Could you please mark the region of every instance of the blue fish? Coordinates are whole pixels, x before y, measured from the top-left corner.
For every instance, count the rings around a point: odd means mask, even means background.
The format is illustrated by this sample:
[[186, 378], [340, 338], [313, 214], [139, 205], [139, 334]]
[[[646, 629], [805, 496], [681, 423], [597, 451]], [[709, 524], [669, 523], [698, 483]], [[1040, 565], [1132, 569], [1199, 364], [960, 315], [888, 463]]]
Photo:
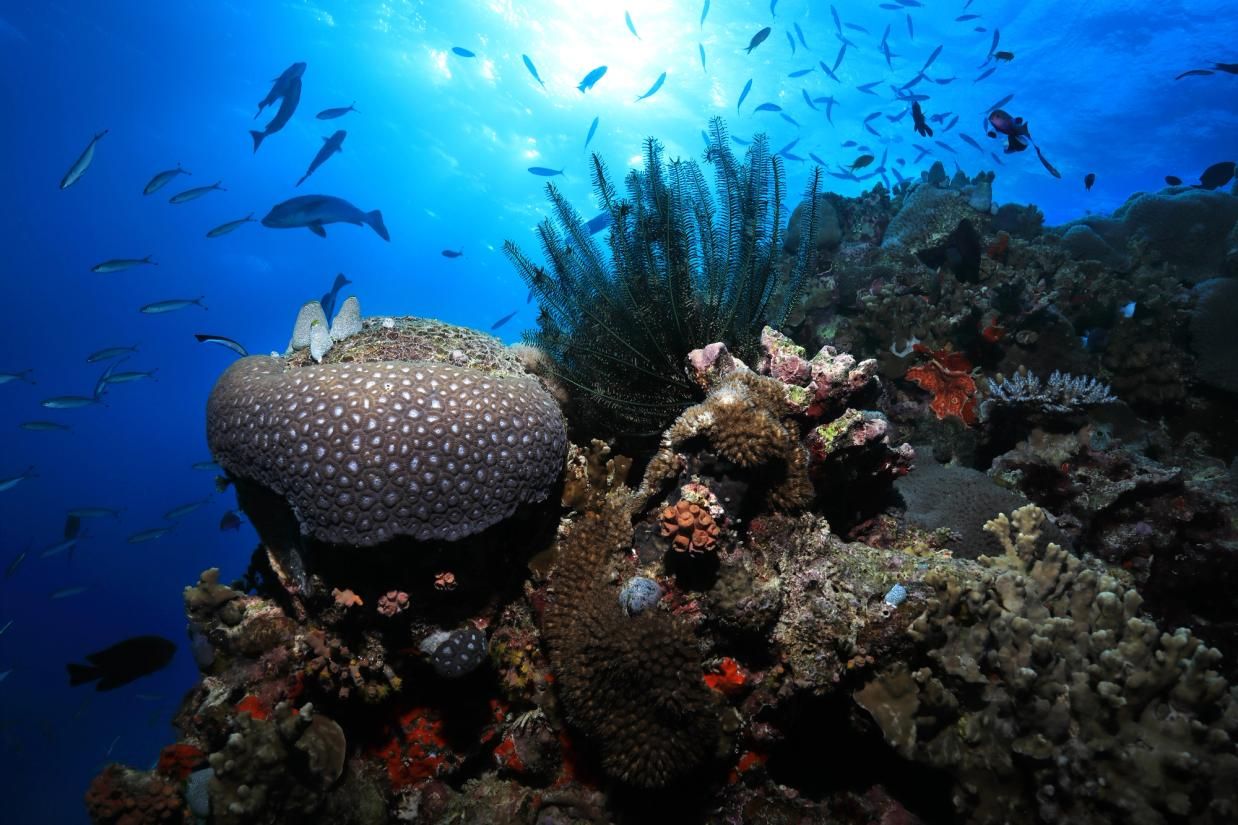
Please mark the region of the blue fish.
[[793, 25], [797, 35], [801, 44], [805, 49], [809, 48], [807, 45], [803, 32], [797, 21]]
[[607, 70], [607, 66], [603, 65], [592, 70], [585, 76], [577, 87], [580, 92], [583, 93], [592, 88], [605, 74]]
[[988, 69], [976, 78], [972, 83], [976, 83], [983, 80], [991, 75], [995, 72], [997, 67], [993, 66]]
[[770, 12], [772, 17], [776, 17], [776, 7], [779, 0], [771, 0], [770, 5]]
[[753, 80], [750, 78], [746, 83], [737, 102], [737, 110], [738, 112], [742, 104], [752, 88]]
[[698, 44], [700, 59], [703, 71], [708, 71], [706, 63], [706, 55], [705, 50], [703, 44]]
[[611, 214], [608, 210], [607, 212], [603, 212], [586, 222], [585, 225], [591, 235], [602, 231], [610, 226], [612, 222]]
[[588, 131], [585, 143], [583, 148], [586, 149], [593, 138], [600, 122], [600, 116], [594, 118]]
[[653, 95], [661, 88], [665, 81], [668, 74], [664, 71], [653, 84], [646, 93], [637, 97], [636, 102], [647, 98]]
[[518, 310], [516, 310], [504, 316], [493, 323], [490, 327], [491, 331], [496, 330], [503, 326], [517, 314]]
[[813, 102], [806, 89], [802, 89], [802, 95], [806, 103], [811, 110], [817, 111], [817, 107]]
[[788, 40], [791, 50], [793, 57], [796, 51], [796, 46], [795, 41], [791, 33], [788, 30], [785, 34]]
[[735, 143], [742, 146], [751, 146], [751, 141], [740, 138], [736, 136], [732, 135], [731, 140]]
[[476, 56], [475, 53], [467, 49], [460, 47], [453, 47], [452, 52], [459, 56], [466, 58], [472, 58]]
[[625, 22], [629, 30], [638, 40], [641, 39], [635, 28], [635, 27], [629, 12], [625, 11]]
[[794, 71], [788, 74], [788, 78], [799, 78], [808, 75], [815, 70], [811, 68], [806, 68], [808, 69], [803, 69]]
[[809, 156], [814, 162], [823, 167], [827, 165], [824, 161], [813, 153], [809, 151]]
[[700, 19], [700, 24], [702, 28], [710, 9], [710, 0], [704, 0], [703, 8]]
[[746, 51], [748, 54], [766, 40], [771, 32], [771, 27], [764, 27], [755, 34], [752, 37]]
[[761, 104], [755, 108], [754, 112], [781, 112], [782, 108], [776, 104], [769, 102]]
[[781, 112], [780, 115], [784, 120], [799, 128], [800, 124], [792, 117], [784, 112]]
[[1130, 319], [1135, 313], [1137, 301], [1131, 301], [1120, 308], [1121, 315], [1125, 318]]
[[545, 85], [540, 76], [532, 60], [526, 55], [522, 54], [522, 59], [529, 72], [536, 81], [545, 89]]
[[536, 167], [529, 167], [528, 172], [537, 176], [550, 177], [564, 174], [564, 170], [555, 170], [544, 167], [534, 166]]

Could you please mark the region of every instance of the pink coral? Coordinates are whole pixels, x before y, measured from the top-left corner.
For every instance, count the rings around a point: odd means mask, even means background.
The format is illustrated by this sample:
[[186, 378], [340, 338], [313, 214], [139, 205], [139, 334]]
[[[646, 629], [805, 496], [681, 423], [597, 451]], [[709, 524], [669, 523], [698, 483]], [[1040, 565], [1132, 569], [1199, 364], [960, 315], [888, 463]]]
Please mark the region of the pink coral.
[[409, 606], [409, 597], [407, 593], [397, 590], [393, 590], [379, 597], [377, 605], [377, 609], [380, 614], [388, 617], [392, 617], [404, 611]]

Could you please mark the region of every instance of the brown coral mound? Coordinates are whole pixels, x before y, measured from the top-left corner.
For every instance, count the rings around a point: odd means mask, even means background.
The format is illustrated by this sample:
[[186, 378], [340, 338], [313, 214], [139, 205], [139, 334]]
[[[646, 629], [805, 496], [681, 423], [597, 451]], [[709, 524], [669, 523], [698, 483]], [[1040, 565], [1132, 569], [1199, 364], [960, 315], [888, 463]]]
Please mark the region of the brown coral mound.
[[720, 530], [712, 515], [696, 504], [681, 500], [675, 505], [664, 508], [661, 514], [661, 532], [664, 537], [672, 537], [672, 545], [676, 551], [697, 554], [707, 552], [715, 547]]
[[613, 496], [603, 512], [585, 515], [562, 537], [553, 588], [554, 600], [546, 608], [543, 635], [548, 644], [560, 694], [570, 721], [599, 747], [603, 769], [610, 776], [634, 787], [662, 788], [700, 766], [713, 750], [718, 737], [717, 722], [703, 678], [702, 664], [690, 628], [664, 612], [652, 610], [630, 617], [621, 610], [616, 591], [606, 583], [600, 573], [605, 560], [630, 546], [632, 535], [631, 517], [627, 502]]
[[111, 825], [170, 825], [190, 822], [190, 817], [176, 783], [156, 774], [136, 772], [117, 765], [110, 765], [93, 780], [84, 800], [93, 822]]
[[555, 402], [532, 376], [488, 373], [465, 366], [417, 361], [353, 362], [292, 367], [276, 357], [246, 357], [233, 364], [218, 381], [208, 401], [208, 442], [219, 463], [231, 474], [253, 480], [287, 499], [305, 532], [325, 542], [371, 546], [403, 534], [420, 540], [454, 540], [480, 531], [510, 516], [520, 504], [544, 500], [561, 471], [567, 442], [564, 421]]

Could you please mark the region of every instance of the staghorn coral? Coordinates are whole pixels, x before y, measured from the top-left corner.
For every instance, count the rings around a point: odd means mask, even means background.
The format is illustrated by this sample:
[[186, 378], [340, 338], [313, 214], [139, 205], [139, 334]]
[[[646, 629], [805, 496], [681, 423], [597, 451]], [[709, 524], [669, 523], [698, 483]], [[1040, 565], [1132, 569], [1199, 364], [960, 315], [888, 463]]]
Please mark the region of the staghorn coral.
[[[497, 343], [483, 342], [477, 350], [452, 349], [446, 357], [460, 363], [403, 360], [403, 356], [426, 357], [441, 352], [443, 340], [473, 342], [479, 334], [428, 322], [410, 323], [410, 328], [373, 326], [338, 343], [330, 352], [339, 361], [301, 366], [272, 357], [246, 357], [234, 363], [217, 382], [208, 402], [208, 442], [218, 461], [235, 477], [251, 480], [287, 500], [303, 532], [326, 542], [368, 547], [398, 536], [453, 540], [474, 534], [510, 516], [520, 504], [544, 500], [561, 471], [566, 447], [565, 425], [557, 406], [535, 378], [502, 368], [511, 365], [497, 350]], [[422, 340], [417, 335], [427, 329], [438, 331]]]
[[[781, 266], [784, 184], [782, 158], [771, 154], [766, 137], [756, 135], [742, 165], [734, 156], [725, 127], [717, 117], [712, 122], [706, 161], [714, 167], [717, 206], [704, 176], [695, 161], [665, 161], [662, 146], [651, 137], [644, 145], [644, 167], [628, 173], [626, 199], [619, 194], [600, 156], [592, 156], [592, 180], [599, 205], [610, 215], [609, 256], [591, 235], [581, 217], [552, 183], [546, 187], [555, 215], [539, 224], [538, 235], [549, 262], [545, 268], [534, 263], [512, 242], [505, 243], [504, 252], [540, 302], [539, 330], [527, 339], [550, 355], [553, 374], [570, 392], [584, 419], [606, 430], [661, 429], [700, 395], [680, 369], [690, 350], [721, 340], [742, 357], [755, 351], [759, 332], [767, 322], [780, 327], [797, 299], [803, 275], [812, 271], [817, 245], [803, 243], [787, 268]], [[812, 171], [800, 224], [803, 237], [816, 238], [820, 170]]]
[[1171, 821], [1230, 822], [1238, 812], [1235, 793], [1238, 765], [1232, 738], [1238, 731], [1238, 693], [1212, 670], [1221, 656], [1184, 630], [1166, 634], [1139, 614], [1140, 596], [1096, 566], [1041, 540], [1044, 512], [1029, 505], [985, 524], [1004, 549], [1000, 556], [983, 558], [970, 576], [931, 575], [936, 594], [910, 630], [929, 652], [929, 664], [916, 671], [901, 663], [885, 670], [855, 695], [902, 756], [947, 771], [955, 778], [953, 802], [969, 823], [1120, 821], [1146, 825]]
[[718, 733], [716, 720], [702, 677], [702, 665], [690, 630], [683, 623], [656, 609], [629, 616], [622, 610], [613, 588], [600, 576], [606, 560], [629, 547], [632, 539], [631, 502], [616, 493], [601, 512], [590, 512], [566, 529], [558, 543], [556, 572], [552, 581], [552, 600], [545, 609], [543, 630], [567, 719], [599, 748], [603, 770], [617, 780], [641, 788], [662, 788], [696, 769], [712, 754]]
[[1089, 406], [1115, 403], [1119, 400], [1113, 396], [1109, 386], [1092, 377], [1076, 376], [1054, 370], [1045, 383], [1038, 376], [1024, 369], [1016, 373], [1008, 379], [1003, 376], [990, 380], [987, 385], [988, 395], [980, 407], [983, 418], [993, 406], [1015, 406], [1034, 409], [1051, 413], [1070, 413]]

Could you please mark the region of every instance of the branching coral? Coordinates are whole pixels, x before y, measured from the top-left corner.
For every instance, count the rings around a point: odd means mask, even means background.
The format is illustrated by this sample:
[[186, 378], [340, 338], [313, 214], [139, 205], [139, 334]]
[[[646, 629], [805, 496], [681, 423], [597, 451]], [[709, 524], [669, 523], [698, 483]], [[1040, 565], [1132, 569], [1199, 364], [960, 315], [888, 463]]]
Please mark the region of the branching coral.
[[1051, 413], [1069, 413], [1093, 405], [1116, 403], [1118, 399], [1111, 394], [1110, 387], [1094, 378], [1085, 376], [1074, 376], [1054, 370], [1046, 383], [1033, 373], [1023, 370], [1008, 378], [1001, 377], [988, 382], [988, 396], [982, 408], [982, 413], [991, 405], [1018, 406], [1037, 409]]
[[[540, 302], [539, 331], [528, 340], [551, 355], [555, 377], [572, 391], [587, 418], [613, 430], [661, 428], [700, 395], [683, 374], [681, 364], [690, 350], [721, 340], [742, 357], [755, 351], [758, 333], [767, 322], [780, 327], [798, 297], [803, 276], [812, 269], [816, 246], [802, 243], [792, 265], [784, 269], [781, 260], [785, 187], [781, 157], [771, 155], [765, 135], [756, 136], [742, 165], [732, 154], [729, 138], [721, 119], [713, 119], [706, 161], [714, 167], [716, 200], [696, 162], [664, 159], [662, 145], [652, 138], [645, 142], [643, 167], [627, 175], [627, 198], [622, 198], [600, 156], [593, 155], [592, 176], [596, 197], [611, 219], [608, 257], [577, 213], [553, 184], [546, 189], [555, 213], [539, 225], [538, 233], [548, 266], [538, 266], [509, 240], [504, 251]], [[802, 235], [815, 237], [820, 173], [811, 173]]]

